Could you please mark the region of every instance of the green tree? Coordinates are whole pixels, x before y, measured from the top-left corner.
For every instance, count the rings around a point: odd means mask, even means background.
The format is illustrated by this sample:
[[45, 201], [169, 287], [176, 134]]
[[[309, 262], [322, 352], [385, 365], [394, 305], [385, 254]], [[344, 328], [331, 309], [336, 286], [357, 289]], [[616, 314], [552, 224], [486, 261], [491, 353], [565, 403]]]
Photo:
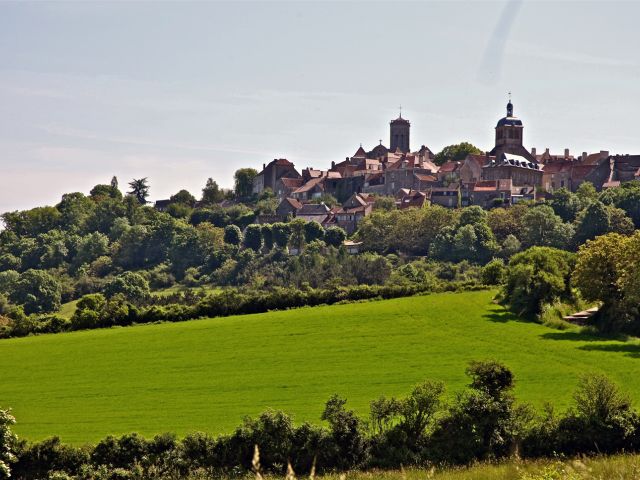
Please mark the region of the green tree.
[[170, 197], [170, 202], [178, 204], [186, 205], [193, 208], [196, 202], [195, 197], [191, 193], [184, 189], [183, 189], [178, 192]]
[[11, 478], [11, 471], [10, 464], [15, 462], [17, 460], [14, 451], [17, 445], [18, 440], [16, 436], [11, 430], [11, 426], [15, 424], [15, 418], [11, 415], [10, 411], [0, 408], [0, 479], [7, 479]]
[[242, 243], [242, 233], [239, 227], [235, 225], [229, 225], [224, 228], [224, 242], [231, 245], [237, 246]]
[[304, 225], [304, 232], [305, 242], [309, 243], [315, 240], [322, 240], [324, 236], [324, 230], [320, 224], [314, 221], [308, 222]]
[[521, 241], [525, 247], [536, 246], [547, 246], [557, 248], [567, 248], [574, 234], [574, 230], [572, 226], [563, 222], [561, 218], [555, 213], [551, 207], [546, 205], [540, 205], [528, 209], [522, 218], [522, 226]]
[[267, 252], [271, 251], [274, 245], [274, 242], [272, 225], [268, 224], [261, 225], [261, 232], [264, 244], [264, 248]]
[[341, 246], [346, 239], [346, 232], [341, 228], [336, 226], [332, 226], [327, 229], [325, 233], [324, 240], [326, 244], [337, 248]]
[[579, 214], [576, 220], [576, 227], [574, 237], [574, 244], [578, 246], [595, 237], [601, 235], [608, 233], [610, 229], [610, 225], [609, 212], [605, 205], [598, 201], [593, 201]]
[[470, 154], [483, 154], [482, 150], [467, 142], [462, 142], [462, 143], [446, 146], [440, 152], [435, 155], [434, 162], [437, 165], [441, 165], [449, 161], [462, 161]]
[[111, 298], [118, 294], [122, 294], [127, 300], [136, 302], [144, 300], [150, 295], [149, 285], [146, 279], [140, 274], [135, 272], [128, 271], [119, 275], [105, 285], [104, 293], [107, 298]]
[[249, 200], [253, 194], [253, 181], [259, 172], [252, 168], [243, 168], [236, 171], [234, 175], [234, 189], [236, 197], [241, 200]]
[[505, 302], [518, 314], [528, 316], [535, 316], [540, 313], [544, 304], [550, 304], [557, 300], [568, 301], [574, 299], [569, 280], [573, 265], [574, 259], [571, 253], [548, 247], [533, 247], [525, 251], [517, 254], [512, 257], [508, 265], [503, 293]]
[[272, 225], [273, 238], [275, 245], [282, 249], [286, 248], [289, 242], [291, 234], [291, 230], [289, 224], [279, 222]]
[[249, 248], [257, 252], [261, 250], [263, 245], [263, 239], [262, 235], [261, 226], [256, 224], [253, 224], [248, 226], [245, 232], [243, 243], [246, 248]]
[[565, 222], [573, 222], [581, 208], [581, 202], [577, 195], [565, 188], [561, 188], [553, 192], [552, 198], [549, 202], [555, 213]]
[[133, 179], [129, 184], [131, 190], [127, 193], [137, 199], [140, 204], [146, 204], [149, 193], [150, 188], [147, 177], [139, 179]]
[[25, 313], [29, 314], [36, 313], [46, 313], [59, 310], [61, 303], [61, 285], [58, 279], [45, 271], [31, 269], [21, 274], [13, 289], [10, 298], [12, 302], [19, 305], [23, 305]]
[[211, 205], [219, 203], [224, 199], [224, 193], [219, 187], [217, 183], [212, 178], [208, 178], [205, 186], [202, 191], [202, 196], [201, 200], [204, 205]]
[[392, 196], [376, 196], [374, 203], [373, 208], [377, 210], [390, 211], [396, 209], [396, 199]]

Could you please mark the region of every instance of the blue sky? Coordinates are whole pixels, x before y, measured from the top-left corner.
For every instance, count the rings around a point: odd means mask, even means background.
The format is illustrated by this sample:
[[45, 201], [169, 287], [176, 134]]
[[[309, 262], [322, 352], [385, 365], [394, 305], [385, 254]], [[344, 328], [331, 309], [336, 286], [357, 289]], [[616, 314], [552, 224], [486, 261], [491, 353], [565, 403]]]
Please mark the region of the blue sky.
[[87, 190], [117, 175], [123, 187], [131, 178], [150, 177], [152, 199], [164, 198], [184, 187], [198, 196], [208, 176], [229, 188], [234, 170], [246, 166], [259, 168], [273, 158], [288, 158], [298, 166], [322, 168], [353, 154], [361, 142], [368, 149], [382, 140], [388, 145], [388, 121], [397, 116], [399, 104], [412, 124], [412, 148], [426, 143], [434, 152], [451, 143], [469, 141], [484, 149], [492, 148], [494, 123], [503, 115], [508, 91], [512, 91], [516, 115], [524, 120], [526, 146], [560, 152], [567, 147], [573, 152], [608, 150], [614, 153], [640, 153], [640, 40], [637, 33], [640, 2], [514, 1], [486, 2], [231, 2], [109, 2], [1, 2], [0, 12], [0, 212], [58, 202], [62, 193]]

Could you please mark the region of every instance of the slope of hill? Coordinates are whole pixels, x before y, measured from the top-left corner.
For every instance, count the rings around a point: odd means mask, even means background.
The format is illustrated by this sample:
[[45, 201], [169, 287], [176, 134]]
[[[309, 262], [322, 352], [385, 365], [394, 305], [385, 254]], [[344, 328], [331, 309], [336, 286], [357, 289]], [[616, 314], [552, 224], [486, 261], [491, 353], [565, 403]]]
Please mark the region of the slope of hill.
[[556, 331], [537, 324], [522, 322], [491, 302], [493, 292], [479, 291], [320, 307], [216, 319], [69, 333], [0, 341], [0, 362], [2, 366], [2, 407], [11, 407], [18, 420], [17, 433], [33, 441], [57, 434], [66, 442], [96, 441], [107, 435], [136, 431], [148, 436], [166, 430], [182, 434], [192, 431], [227, 432], [240, 423], [243, 415], [254, 415], [271, 406], [292, 413], [298, 421], [318, 421], [325, 399], [336, 392], [348, 398], [350, 405], [366, 416], [369, 401], [381, 395], [406, 394], [416, 382], [429, 378], [446, 381], [450, 394], [465, 385], [464, 369], [469, 360], [492, 358], [505, 362], [516, 373], [518, 397], [539, 406], [547, 399], [560, 408], [568, 406], [579, 375], [587, 371], [605, 371], [636, 399], [640, 399], [640, 378], [636, 375], [640, 346], [637, 342], [621, 342], [585, 336], [575, 331]]

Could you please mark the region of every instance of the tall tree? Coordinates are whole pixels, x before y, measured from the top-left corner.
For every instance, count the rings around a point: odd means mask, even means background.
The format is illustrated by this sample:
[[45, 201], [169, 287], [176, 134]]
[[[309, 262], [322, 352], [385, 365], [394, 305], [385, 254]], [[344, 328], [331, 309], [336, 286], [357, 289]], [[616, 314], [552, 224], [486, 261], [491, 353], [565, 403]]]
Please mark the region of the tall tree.
[[255, 169], [251, 168], [243, 168], [236, 171], [234, 175], [235, 185], [234, 189], [235, 191], [236, 198], [243, 200], [249, 199], [253, 193], [253, 181], [258, 173]]
[[219, 187], [217, 183], [212, 178], [208, 178], [205, 186], [202, 190], [202, 203], [206, 205], [210, 205], [215, 204], [221, 202], [224, 198], [224, 193]]
[[133, 179], [129, 184], [131, 191], [128, 192], [129, 195], [133, 195], [141, 204], [146, 204], [149, 193], [150, 186], [148, 185], [148, 181], [147, 177], [139, 179]]

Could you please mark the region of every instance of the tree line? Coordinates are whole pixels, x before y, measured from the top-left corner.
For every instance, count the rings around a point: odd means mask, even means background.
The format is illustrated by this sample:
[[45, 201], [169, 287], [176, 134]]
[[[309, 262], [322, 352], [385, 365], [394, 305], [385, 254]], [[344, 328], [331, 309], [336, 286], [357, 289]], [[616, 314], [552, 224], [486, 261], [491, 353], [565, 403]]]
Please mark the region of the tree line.
[[[401, 397], [380, 397], [370, 402], [368, 418], [363, 418], [348, 407], [346, 398], [334, 394], [326, 402], [320, 419], [322, 424], [303, 423], [297, 426], [285, 412], [269, 410], [254, 418], [247, 417], [232, 433], [215, 437], [202, 433], [193, 433], [181, 439], [169, 433], [146, 439], [134, 433], [119, 437], [109, 436], [96, 444], [77, 447], [63, 444], [56, 436], [35, 444], [20, 440], [10, 432], [14, 420], [8, 411], [0, 410], [0, 478], [30, 479], [37, 478], [89, 480], [237, 477], [259, 468], [261, 473], [283, 475], [289, 467], [299, 474], [340, 472], [350, 470], [388, 469], [410, 466], [422, 467], [469, 464], [479, 461], [492, 461], [510, 457], [536, 458], [562, 455], [569, 456], [637, 452], [640, 447], [640, 415], [632, 408], [631, 399], [604, 375], [590, 374], [581, 377], [573, 398], [573, 404], [564, 414], [557, 414], [549, 403], [540, 413], [530, 405], [518, 402], [513, 393], [515, 379], [512, 370], [497, 361], [471, 361], [466, 371], [469, 381], [468, 388], [446, 401], [444, 384], [437, 381], [426, 381], [414, 387], [408, 395]], [[259, 445], [259, 459], [255, 456]]]

